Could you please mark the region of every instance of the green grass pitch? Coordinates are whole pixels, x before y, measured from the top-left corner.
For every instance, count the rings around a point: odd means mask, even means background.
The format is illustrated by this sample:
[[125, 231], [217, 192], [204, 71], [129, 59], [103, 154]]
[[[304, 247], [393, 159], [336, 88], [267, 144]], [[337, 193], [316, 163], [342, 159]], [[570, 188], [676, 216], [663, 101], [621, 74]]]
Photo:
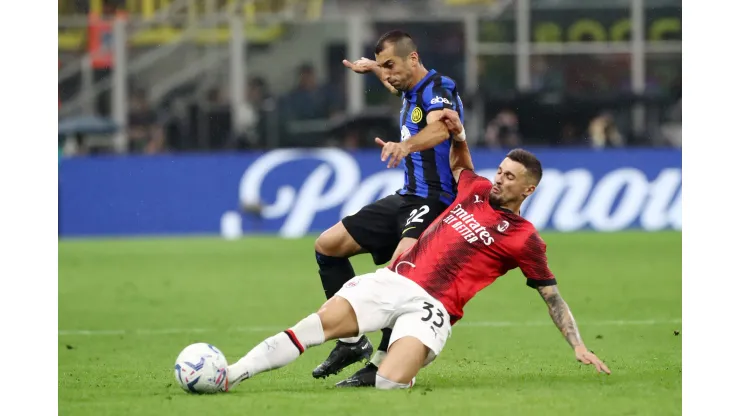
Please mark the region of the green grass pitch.
[[[415, 387], [406, 391], [377, 391], [373, 389], [336, 389], [332, 385], [360, 367], [358, 363], [336, 376], [323, 380], [312, 379], [311, 370], [328, 355], [332, 344], [315, 347], [287, 367], [249, 379], [227, 394], [191, 397], [174, 383], [173, 366], [178, 352], [189, 343], [207, 341], [222, 349], [231, 363], [265, 338], [290, 326], [317, 309], [325, 301], [315, 263], [312, 238], [293, 240], [258, 237], [229, 242], [216, 239], [100, 240], [64, 241], [59, 242], [59, 414], [64, 415], [331, 415], [335, 414], [360, 415], [677, 415], [681, 414], [681, 233], [606, 233], [544, 234], [550, 261], [563, 295], [572, 308], [588, 347], [607, 363], [614, 374], [606, 376], [576, 362], [569, 347], [550, 320], [544, 303], [517, 270], [502, 277], [467, 305], [465, 318], [456, 326], [439, 359], [420, 373]], [[353, 258], [356, 273], [374, 270], [368, 255]], [[379, 333], [370, 336], [377, 347]]]

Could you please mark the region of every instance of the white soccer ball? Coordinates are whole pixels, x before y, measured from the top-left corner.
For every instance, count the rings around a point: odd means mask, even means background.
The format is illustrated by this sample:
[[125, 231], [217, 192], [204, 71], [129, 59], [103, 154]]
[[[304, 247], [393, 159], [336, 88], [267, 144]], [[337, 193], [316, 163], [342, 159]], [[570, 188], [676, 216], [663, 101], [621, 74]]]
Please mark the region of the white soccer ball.
[[226, 380], [228, 363], [225, 357], [221, 351], [212, 345], [205, 343], [196, 343], [186, 347], [178, 356], [175, 364], [174, 371], [175, 378], [183, 390], [189, 393], [198, 394], [205, 394], [216, 393], [222, 390], [225, 385]]

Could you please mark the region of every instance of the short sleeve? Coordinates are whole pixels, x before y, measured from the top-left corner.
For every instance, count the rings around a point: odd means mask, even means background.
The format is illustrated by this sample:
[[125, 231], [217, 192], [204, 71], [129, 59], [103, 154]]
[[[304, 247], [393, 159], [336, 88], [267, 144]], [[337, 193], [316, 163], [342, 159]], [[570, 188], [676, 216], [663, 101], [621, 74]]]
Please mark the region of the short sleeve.
[[542, 286], [548, 286], [557, 284], [555, 277], [549, 268], [546, 252], [546, 244], [535, 230], [526, 240], [519, 253], [517, 260], [518, 265], [524, 275], [527, 279], [527, 285], [534, 288]]
[[458, 103], [454, 93], [456, 87], [454, 83], [451, 79], [444, 77], [440, 77], [436, 79], [425, 88], [422, 94], [422, 107], [426, 114], [433, 111], [440, 110], [445, 108], [457, 111], [458, 109]]

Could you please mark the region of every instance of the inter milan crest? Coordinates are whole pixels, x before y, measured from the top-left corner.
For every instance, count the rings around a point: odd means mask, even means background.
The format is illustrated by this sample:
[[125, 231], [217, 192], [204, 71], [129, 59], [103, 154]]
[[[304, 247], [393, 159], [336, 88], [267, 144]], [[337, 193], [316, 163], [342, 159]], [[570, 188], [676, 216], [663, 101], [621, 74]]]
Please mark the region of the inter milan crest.
[[416, 124], [420, 122], [421, 121], [423, 117], [423, 113], [421, 109], [417, 105], [412, 111], [411, 117], [411, 121]]

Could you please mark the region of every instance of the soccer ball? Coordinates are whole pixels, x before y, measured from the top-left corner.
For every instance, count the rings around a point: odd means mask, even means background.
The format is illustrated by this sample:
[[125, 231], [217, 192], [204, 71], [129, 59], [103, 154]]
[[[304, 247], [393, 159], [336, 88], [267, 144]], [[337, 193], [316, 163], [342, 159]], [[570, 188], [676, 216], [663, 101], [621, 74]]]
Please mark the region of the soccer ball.
[[222, 390], [226, 381], [228, 363], [221, 351], [212, 345], [205, 343], [196, 343], [186, 347], [179, 355], [176, 360], [174, 371], [175, 378], [183, 390], [189, 393], [198, 394], [207, 394], [216, 393]]

